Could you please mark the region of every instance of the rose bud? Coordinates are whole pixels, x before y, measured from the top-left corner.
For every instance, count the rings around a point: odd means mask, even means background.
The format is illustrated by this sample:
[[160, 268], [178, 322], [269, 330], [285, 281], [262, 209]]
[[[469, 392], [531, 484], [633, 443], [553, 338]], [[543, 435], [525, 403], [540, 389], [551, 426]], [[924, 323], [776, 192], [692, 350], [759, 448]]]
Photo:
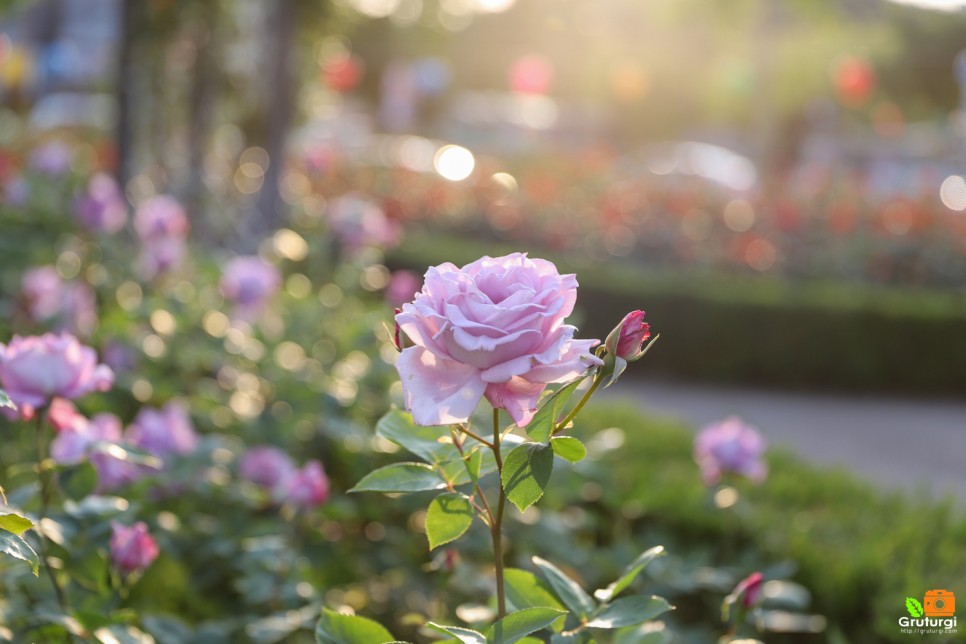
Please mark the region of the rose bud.
[[626, 361], [631, 362], [636, 360], [643, 356], [642, 346], [650, 337], [649, 324], [643, 321], [645, 314], [643, 310], [636, 310], [627, 314], [618, 326], [613, 329], [605, 340], [605, 346], [608, 352]]
[[110, 551], [112, 562], [121, 572], [128, 574], [146, 569], [157, 557], [159, 553], [158, 545], [150, 535], [147, 526], [144, 522], [138, 522], [131, 526], [125, 526], [116, 522], [112, 522], [113, 533], [110, 542]]

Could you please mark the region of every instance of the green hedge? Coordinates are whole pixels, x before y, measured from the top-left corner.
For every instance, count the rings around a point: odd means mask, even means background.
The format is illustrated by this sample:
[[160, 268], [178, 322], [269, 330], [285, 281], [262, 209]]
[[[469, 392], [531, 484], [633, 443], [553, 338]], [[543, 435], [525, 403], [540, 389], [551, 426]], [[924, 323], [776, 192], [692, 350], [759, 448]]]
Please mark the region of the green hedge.
[[[614, 258], [601, 262], [533, 250], [532, 254], [554, 260], [563, 271], [576, 272], [581, 285], [577, 314], [583, 334], [602, 338], [629, 309], [644, 308], [654, 331], [663, 335], [638, 374], [659, 374], [707, 381], [832, 390], [889, 392], [966, 397], [966, 293], [937, 292], [830, 283], [793, 282], [779, 279], [700, 275], [647, 268]], [[441, 235], [413, 235], [389, 256], [389, 265], [423, 271], [428, 266], [449, 260], [460, 265], [486, 254], [495, 255], [526, 249]]]
[[[745, 567], [757, 557], [765, 566], [791, 561], [797, 570], [791, 577], [812, 592], [811, 610], [828, 617], [830, 632], [839, 632], [854, 642], [905, 642], [909, 637], [898, 632], [897, 619], [903, 615], [905, 596], [920, 596], [930, 588], [959, 588], [966, 577], [966, 519], [949, 504], [923, 502], [908, 494], [886, 494], [840, 470], [819, 470], [786, 453], [772, 450], [767, 455], [770, 473], [762, 484], [738, 483], [743, 505], [738, 511], [723, 511], [713, 507], [692, 458], [692, 434], [678, 422], [643, 415], [631, 405], [593, 403], [581, 417], [574, 434], [590, 441], [604, 429], [616, 427], [624, 430], [625, 444], [586, 463], [587, 469], [573, 480], [578, 487], [590, 471], [603, 491], [596, 511], [610, 514], [599, 523], [617, 525], [614, 543], [598, 543], [600, 549], [627, 547], [627, 538], [641, 540], [628, 551], [651, 546], [650, 534], [665, 534], [670, 555], [692, 560], [701, 552], [710, 552], [708, 565]], [[558, 489], [546, 502], [572, 500], [574, 490]], [[590, 570], [587, 576], [606, 578], [610, 572]], [[715, 594], [707, 603], [709, 611], [721, 598]], [[555, 473], [554, 488], [566, 478]], [[628, 503], [637, 509], [628, 519]]]

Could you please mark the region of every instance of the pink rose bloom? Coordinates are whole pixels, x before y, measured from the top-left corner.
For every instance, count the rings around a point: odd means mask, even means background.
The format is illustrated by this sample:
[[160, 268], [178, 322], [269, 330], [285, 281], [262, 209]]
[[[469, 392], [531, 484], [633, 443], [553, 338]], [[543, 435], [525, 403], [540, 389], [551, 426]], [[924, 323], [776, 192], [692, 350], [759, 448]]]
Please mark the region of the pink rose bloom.
[[245, 319], [255, 317], [275, 294], [281, 285], [281, 275], [275, 266], [256, 256], [240, 256], [232, 259], [226, 263], [220, 285], [221, 291], [225, 298], [236, 304], [238, 314]]
[[300, 469], [295, 471], [284, 483], [285, 501], [301, 509], [308, 509], [323, 504], [328, 500], [329, 492], [329, 482], [320, 462], [313, 460], [308, 462]]
[[55, 462], [66, 465], [73, 465], [81, 462], [90, 455], [91, 448], [98, 442], [119, 443], [122, 437], [122, 424], [118, 417], [109, 413], [103, 413], [95, 416], [89, 421], [77, 422], [59, 432], [51, 443], [50, 450], [51, 456]]
[[89, 285], [84, 282], [76, 281], [65, 284], [53, 266], [42, 266], [25, 271], [22, 280], [22, 289], [28, 313], [36, 322], [44, 322], [54, 318], [60, 318], [60, 326], [71, 332], [81, 336], [89, 335], [96, 327], [98, 321], [95, 296]]
[[332, 201], [329, 210], [330, 225], [333, 232], [344, 246], [352, 250], [368, 247], [386, 248], [398, 245], [401, 237], [400, 226], [389, 218], [378, 204], [359, 195], [349, 193]]
[[193, 451], [197, 446], [198, 440], [186, 408], [177, 402], [171, 401], [159, 410], [146, 407], [142, 408], [126, 432], [126, 440], [132, 445], [160, 458], [173, 454], [184, 455]]
[[37, 322], [42, 322], [55, 317], [60, 313], [62, 304], [61, 300], [63, 281], [54, 266], [42, 266], [27, 270], [22, 276], [22, 290], [29, 315]]
[[68, 400], [61, 398], [54, 398], [51, 403], [48, 409], [47, 419], [56, 431], [60, 432], [73, 427], [78, 424], [86, 424], [89, 420], [78, 412], [75, 405]]
[[695, 440], [694, 449], [694, 458], [702, 472], [702, 478], [707, 485], [716, 485], [725, 473], [733, 473], [747, 477], [756, 482], [763, 481], [767, 473], [767, 467], [762, 459], [765, 448], [765, 442], [755, 428], [746, 424], [737, 417], [731, 417], [723, 421], [711, 424], [702, 429]]
[[135, 212], [133, 221], [135, 230], [142, 244], [142, 270], [149, 279], [171, 270], [180, 264], [185, 254], [185, 242], [189, 229], [189, 222], [184, 210], [177, 200], [167, 195], [159, 195], [148, 199], [141, 203]]
[[645, 314], [642, 310], [636, 310], [627, 314], [618, 327], [609, 334], [605, 341], [606, 349], [612, 354], [627, 361], [634, 361], [640, 357], [643, 343], [650, 338], [649, 324], [643, 321]]
[[389, 305], [395, 308], [400, 307], [404, 304], [412, 301], [417, 291], [421, 290], [422, 284], [422, 280], [418, 274], [408, 270], [397, 270], [392, 273], [390, 279], [389, 283], [385, 291], [385, 298]]
[[75, 214], [82, 223], [90, 229], [110, 234], [116, 233], [124, 227], [127, 221], [127, 206], [120, 188], [114, 179], [105, 173], [96, 173], [89, 181], [87, 191], [76, 199], [74, 205]]
[[250, 449], [241, 460], [239, 471], [243, 478], [265, 488], [275, 488], [285, 482], [296, 470], [294, 462], [288, 454], [278, 448], [270, 446], [258, 446]]
[[418, 425], [439, 425], [467, 421], [484, 394], [493, 407], [506, 409], [519, 427], [528, 424], [536, 411], [537, 400], [548, 384], [568, 381], [603, 363], [590, 352], [600, 341], [574, 339], [575, 327], [563, 323], [575, 306], [577, 283], [574, 275], [560, 275], [553, 263], [518, 253], [496, 258], [485, 257], [459, 269], [449, 262], [427, 270], [422, 290], [411, 304], [405, 304], [395, 320], [414, 346], [403, 349], [397, 361], [406, 405]]
[[15, 335], [7, 346], [0, 344], [0, 380], [2, 387], [19, 407], [41, 407], [55, 397], [61, 397], [73, 400], [94, 391], [106, 391], [113, 383], [114, 374], [106, 365], [98, 364], [96, 353], [92, 348], [81, 345], [77, 338], [67, 333], [59, 334], [48, 333], [41, 336], [20, 337]]
[[183, 239], [187, 236], [189, 228], [189, 221], [181, 204], [173, 197], [166, 195], [159, 195], [147, 199], [139, 205], [134, 215], [134, 228], [141, 242], [163, 238], [174, 238]]
[[147, 526], [144, 522], [138, 522], [131, 526], [125, 526], [117, 522], [112, 522], [112, 536], [110, 540], [110, 552], [112, 561], [119, 570], [127, 574], [146, 569], [159, 555], [158, 545], [150, 535]]

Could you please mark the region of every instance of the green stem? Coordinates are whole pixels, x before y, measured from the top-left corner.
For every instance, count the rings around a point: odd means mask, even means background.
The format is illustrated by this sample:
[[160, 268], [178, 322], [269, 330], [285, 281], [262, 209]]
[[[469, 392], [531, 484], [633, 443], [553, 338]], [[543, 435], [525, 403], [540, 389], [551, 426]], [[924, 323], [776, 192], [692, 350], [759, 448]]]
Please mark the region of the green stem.
[[504, 582], [504, 568], [502, 538], [502, 523], [506, 501], [506, 497], [502, 482], [502, 475], [503, 463], [500, 448], [501, 436], [499, 426], [499, 408], [493, 408], [493, 451], [497, 467], [499, 494], [495, 516], [490, 527], [493, 546], [498, 606], [498, 620], [506, 616], [506, 606]]
[[[37, 411], [37, 424], [35, 433], [37, 437], [38, 457], [38, 477], [40, 488], [39, 529], [37, 530], [40, 541], [40, 554], [43, 560], [45, 570], [53, 586], [58, 603], [62, 611], [66, 614], [70, 613], [65, 593], [58, 580], [50, 563], [50, 558], [48, 542], [42, 523], [48, 512], [50, 499], [50, 471], [47, 462], [46, 422], [46, 408], [42, 408]], [[70, 638], [73, 642], [73, 634]]]
[[592, 385], [588, 389], [580, 400], [569, 414], [554, 427], [553, 434], [555, 435], [561, 431], [574, 419], [584, 406], [600, 385], [602, 380], [599, 370], [594, 378]]

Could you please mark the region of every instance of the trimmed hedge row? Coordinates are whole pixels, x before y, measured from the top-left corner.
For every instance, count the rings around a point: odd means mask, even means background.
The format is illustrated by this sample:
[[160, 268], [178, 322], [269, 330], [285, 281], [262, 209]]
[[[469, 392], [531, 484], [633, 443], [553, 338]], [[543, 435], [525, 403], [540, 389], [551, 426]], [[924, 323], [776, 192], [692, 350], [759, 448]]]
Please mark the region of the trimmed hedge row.
[[[775, 279], [700, 275], [651, 269], [612, 259], [600, 263], [534, 250], [533, 254], [553, 260], [562, 271], [576, 272], [581, 284], [577, 315], [583, 335], [603, 338], [628, 310], [645, 308], [653, 329], [663, 336], [637, 374], [660, 375], [698, 380], [779, 387], [966, 397], [966, 293], [920, 291], [831, 283], [801, 283]], [[436, 235], [413, 235], [387, 258], [391, 266], [423, 271], [428, 266], [447, 261], [462, 264], [486, 254], [496, 255], [521, 249], [510, 246]]]

